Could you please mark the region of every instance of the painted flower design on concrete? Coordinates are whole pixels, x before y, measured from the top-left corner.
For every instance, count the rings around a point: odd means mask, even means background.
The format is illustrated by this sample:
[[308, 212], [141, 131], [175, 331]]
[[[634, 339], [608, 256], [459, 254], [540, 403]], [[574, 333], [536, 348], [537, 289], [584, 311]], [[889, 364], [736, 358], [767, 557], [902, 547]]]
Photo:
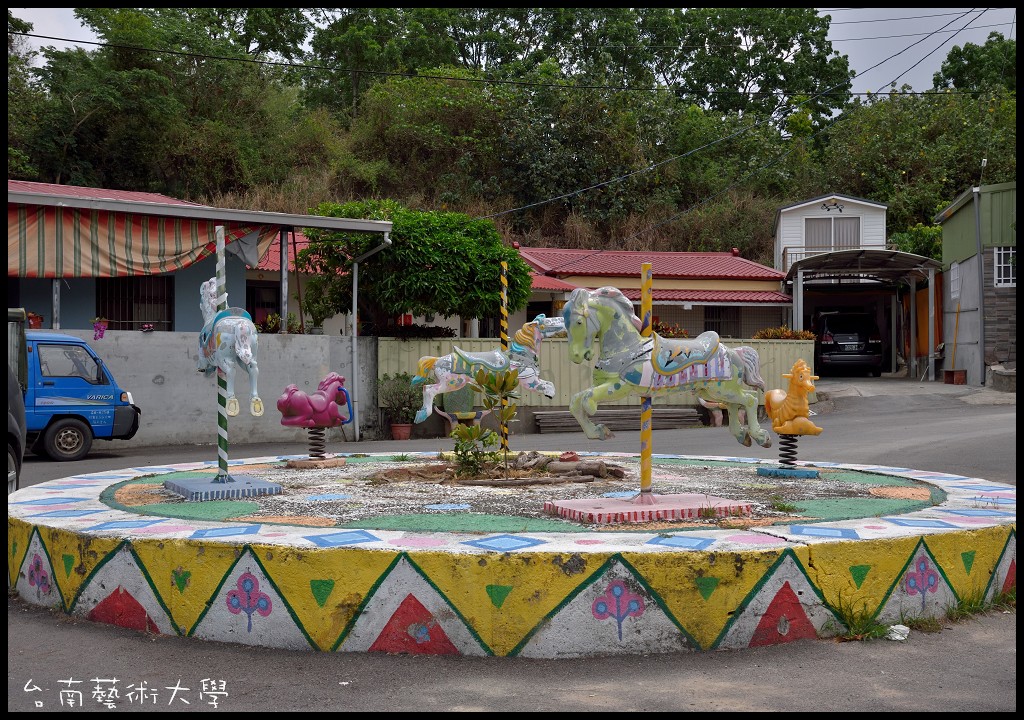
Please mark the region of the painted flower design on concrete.
[[37, 598], [50, 593], [51, 587], [50, 580], [48, 574], [44, 568], [42, 559], [40, 555], [35, 553], [29, 567], [28, 578], [30, 586], [36, 587]]
[[272, 603], [270, 597], [265, 593], [260, 592], [258, 579], [251, 572], [247, 571], [240, 576], [237, 582], [237, 589], [228, 591], [226, 601], [228, 610], [233, 614], [246, 613], [248, 620], [248, 632], [252, 632], [252, 617], [255, 612], [264, 617], [268, 617], [272, 610]]
[[626, 584], [621, 580], [616, 580], [610, 583], [604, 594], [596, 599], [591, 607], [594, 618], [601, 621], [611, 617], [617, 622], [618, 639], [622, 641], [622, 624], [627, 617], [639, 617], [645, 612], [645, 604], [643, 598], [639, 595], [630, 591]]
[[907, 573], [905, 581], [905, 585], [908, 595], [921, 594], [921, 610], [924, 611], [926, 602], [926, 592], [937, 593], [939, 576], [937, 571], [929, 565], [927, 557], [920, 557], [916, 563], [914, 570]]

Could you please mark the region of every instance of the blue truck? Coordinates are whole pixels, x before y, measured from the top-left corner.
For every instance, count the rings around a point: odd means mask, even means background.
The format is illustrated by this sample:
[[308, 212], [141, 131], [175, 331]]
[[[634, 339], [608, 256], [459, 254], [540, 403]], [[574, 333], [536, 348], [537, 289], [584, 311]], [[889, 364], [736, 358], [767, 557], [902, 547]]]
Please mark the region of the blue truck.
[[35, 454], [45, 455], [56, 461], [72, 461], [81, 459], [89, 453], [94, 439], [110, 440], [131, 439], [138, 432], [141, 410], [135, 404], [131, 393], [121, 388], [102, 360], [87, 342], [71, 335], [48, 331], [30, 331], [26, 332], [26, 374], [24, 394], [26, 425], [26, 447]]

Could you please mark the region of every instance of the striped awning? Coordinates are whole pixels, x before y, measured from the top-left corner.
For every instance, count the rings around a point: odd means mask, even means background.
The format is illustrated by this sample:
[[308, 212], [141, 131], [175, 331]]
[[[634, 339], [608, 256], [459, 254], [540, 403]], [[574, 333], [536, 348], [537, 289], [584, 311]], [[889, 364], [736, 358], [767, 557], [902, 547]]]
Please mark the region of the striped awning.
[[254, 268], [278, 236], [280, 228], [275, 225], [261, 225], [78, 208], [15, 204], [8, 203], [8, 276], [26, 278], [103, 277], [150, 275], [177, 271], [216, 253], [216, 227], [224, 226], [227, 252], [240, 256], [247, 265]]

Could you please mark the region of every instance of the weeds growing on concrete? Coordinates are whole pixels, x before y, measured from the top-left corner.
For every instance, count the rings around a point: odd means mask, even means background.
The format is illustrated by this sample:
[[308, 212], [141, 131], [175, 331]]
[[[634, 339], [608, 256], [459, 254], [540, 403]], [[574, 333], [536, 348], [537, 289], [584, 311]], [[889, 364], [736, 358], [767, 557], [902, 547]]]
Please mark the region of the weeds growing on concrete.
[[770, 499], [769, 508], [775, 511], [790, 513], [796, 512], [800, 509], [796, 505], [786, 502], [780, 495], [773, 495]]
[[837, 605], [834, 609], [844, 627], [839, 628], [833, 626], [826, 629], [840, 641], [880, 639], [888, 633], [889, 627], [878, 622], [871, 611], [863, 604], [858, 608], [851, 603], [846, 602], [840, 597]]

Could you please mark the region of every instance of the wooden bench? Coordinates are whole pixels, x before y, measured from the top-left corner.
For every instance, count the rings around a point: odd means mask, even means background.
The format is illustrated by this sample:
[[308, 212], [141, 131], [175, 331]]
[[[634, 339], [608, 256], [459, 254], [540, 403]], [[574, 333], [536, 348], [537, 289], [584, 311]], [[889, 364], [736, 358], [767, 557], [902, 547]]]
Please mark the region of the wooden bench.
[[[672, 429], [700, 427], [701, 423], [696, 409], [683, 407], [653, 408], [652, 423], [653, 429]], [[635, 430], [639, 433], [640, 425], [640, 407], [632, 407], [617, 409], [601, 409], [590, 418], [596, 423], [604, 423], [611, 431], [624, 431]], [[582, 431], [578, 421], [569, 411], [540, 411], [532, 413], [538, 433], [567, 432]]]

